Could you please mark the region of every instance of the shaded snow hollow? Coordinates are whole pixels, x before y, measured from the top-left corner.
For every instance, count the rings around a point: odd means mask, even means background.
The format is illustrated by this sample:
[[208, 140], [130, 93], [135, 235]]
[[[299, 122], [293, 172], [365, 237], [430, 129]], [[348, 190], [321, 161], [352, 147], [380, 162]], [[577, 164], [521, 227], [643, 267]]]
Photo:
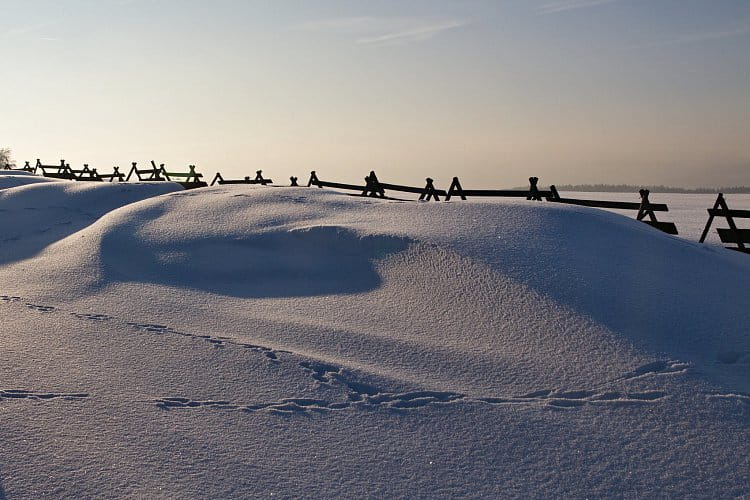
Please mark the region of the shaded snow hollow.
[[415, 497], [492, 496], [748, 496], [750, 402], [750, 292], [750, 259], [745, 255], [668, 236], [634, 220], [599, 210], [520, 201], [417, 203], [364, 199], [319, 189], [228, 186], [187, 191], [172, 183], [110, 184], [53, 182], [0, 190], [0, 338], [5, 354], [0, 370], [0, 497], [51, 495], [110, 496], [404, 496]]

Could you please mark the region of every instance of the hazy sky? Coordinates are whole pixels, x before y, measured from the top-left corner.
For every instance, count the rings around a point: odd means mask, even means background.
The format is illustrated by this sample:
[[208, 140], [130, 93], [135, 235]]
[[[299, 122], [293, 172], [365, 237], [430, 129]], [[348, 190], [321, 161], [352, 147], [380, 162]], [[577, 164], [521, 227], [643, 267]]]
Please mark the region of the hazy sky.
[[0, 0], [0, 147], [12, 147], [17, 163], [39, 157], [48, 162], [88, 163], [101, 168], [157, 160], [176, 170], [192, 162], [209, 174], [219, 170], [227, 177], [253, 174], [259, 168], [278, 181], [316, 169], [322, 179], [359, 180], [374, 168], [382, 179], [419, 184], [430, 175], [443, 187], [457, 174], [465, 186], [516, 186], [535, 174], [544, 183], [664, 183], [676, 186], [750, 184], [750, 0], [63, 0]]

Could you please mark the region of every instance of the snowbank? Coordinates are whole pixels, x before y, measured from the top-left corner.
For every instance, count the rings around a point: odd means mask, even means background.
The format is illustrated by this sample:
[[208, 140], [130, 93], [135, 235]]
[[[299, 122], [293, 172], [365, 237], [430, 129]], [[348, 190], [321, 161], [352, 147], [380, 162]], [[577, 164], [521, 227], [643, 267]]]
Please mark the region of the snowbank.
[[[271, 493], [286, 496], [725, 496], [746, 494], [750, 459], [735, 451], [749, 445], [750, 342], [745, 327], [750, 321], [750, 258], [669, 236], [633, 220], [599, 210], [520, 201], [408, 203], [364, 199], [318, 189], [226, 186], [158, 195], [169, 185], [156, 183], [127, 192], [97, 185], [86, 189], [33, 186], [0, 192], [0, 210], [9, 210], [2, 232], [27, 230], [3, 250], [1, 306], [6, 319], [0, 338], [9, 356], [2, 373], [3, 385], [0, 400], [5, 417], [0, 492], [22, 494], [248, 496]], [[63, 208], [31, 218], [25, 207], [77, 207], [74, 230], [59, 230], [42, 242], [30, 233]], [[82, 215], [95, 205], [99, 219]]]
[[[707, 209], [713, 207], [718, 194], [651, 193], [650, 200], [655, 203], [664, 203], [668, 205], [669, 211], [657, 213], [659, 220], [674, 222], [678, 228], [680, 237], [693, 241], [699, 240], [708, 219]], [[640, 202], [639, 195], [635, 193], [602, 193], [580, 192], [564, 192], [561, 196], [573, 198], [633, 202]], [[726, 198], [730, 208], [741, 208], [750, 207], [750, 194], [728, 194]], [[711, 230], [706, 240], [707, 244], [722, 245], [715, 230]], [[635, 211], [628, 211], [611, 209], [610, 211], [624, 215], [630, 218], [635, 218]], [[736, 219], [737, 226], [750, 228], [746, 220]], [[721, 227], [726, 227], [726, 220], [716, 220]]]
[[[65, 181], [31, 183], [23, 186], [0, 190], [0, 249], [0, 263], [12, 262], [32, 256], [52, 243], [72, 234], [89, 225], [105, 214], [117, 208], [160, 194], [182, 190], [179, 184], [166, 182], [117, 184], [103, 183], [80, 183]], [[23, 180], [44, 178], [29, 176], [12, 176]]]
[[58, 180], [34, 175], [28, 172], [24, 171], [0, 170], [0, 190], [21, 186], [29, 184], [52, 182], [56, 182]]

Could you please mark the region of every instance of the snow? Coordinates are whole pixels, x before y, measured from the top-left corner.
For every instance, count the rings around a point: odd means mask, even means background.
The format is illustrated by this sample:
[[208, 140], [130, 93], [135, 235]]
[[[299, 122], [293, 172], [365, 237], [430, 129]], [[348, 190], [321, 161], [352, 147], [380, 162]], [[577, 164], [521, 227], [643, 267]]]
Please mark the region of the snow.
[[[707, 209], [713, 207], [717, 198], [717, 194], [652, 193], [648, 196], [652, 203], [667, 203], [669, 212], [657, 212], [657, 218], [666, 222], [674, 222], [678, 229], [680, 237], [694, 241], [698, 241], [705, 227], [708, 217]], [[638, 193], [618, 193], [562, 192], [560, 196], [572, 198], [634, 202], [639, 204], [640, 200]], [[743, 208], [750, 207], [750, 194], [724, 194], [730, 208]], [[715, 230], [716, 227], [727, 227], [726, 219], [716, 219], [706, 240], [707, 244], [722, 245]], [[750, 220], [736, 219], [737, 227], [750, 228]], [[609, 210], [632, 218], [636, 216], [634, 211]]]
[[24, 171], [8, 170], [0, 170], [0, 190], [29, 184], [51, 182], [56, 182], [56, 179], [33, 175], [32, 173]]
[[328, 189], [222, 186], [186, 191], [171, 183], [112, 184], [55, 182], [0, 190], [0, 268], [3, 360], [0, 375], [0, 496], [140, 496], [425, 497], [744, 496], [748, 490], [750, 401], [750, 293], [750, 257], [663, 233], [630, 218], [597, 209], [513, 200], [430, 203], [385, 201], [348, 196]]

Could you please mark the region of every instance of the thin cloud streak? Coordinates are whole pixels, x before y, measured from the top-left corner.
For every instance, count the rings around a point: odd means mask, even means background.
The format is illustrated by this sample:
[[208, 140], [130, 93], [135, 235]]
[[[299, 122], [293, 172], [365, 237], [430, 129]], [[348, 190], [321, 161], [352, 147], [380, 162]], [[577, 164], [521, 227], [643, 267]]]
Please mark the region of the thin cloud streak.
[[360, 45], [378, 46], [393, 45], [426, 41], [446, 31], [461, 27], [469, 23], [465, 21], [455, 21], [447, 23], [423, 26], [407, 30], [389, 33], [374, 37], [357, 39], [356, 43]]
[[560, 0], [558, 1], [550, 2], [542, 5], [538, 8], [538, 12], [543, 15], [557, 13], [571, 10], [595, 7], [616, 2], [617, 0]]
[[406, 18], [348, 17], [350, 18], [343, 18], [314, 21], [294, 26], [293, 29], [307, 31], [330, 33], [351, 36], [357, 45], [375, 47], [423, 42], [433, 38], [447, 31], [470, 24], [465, 20], [429, 20]]

